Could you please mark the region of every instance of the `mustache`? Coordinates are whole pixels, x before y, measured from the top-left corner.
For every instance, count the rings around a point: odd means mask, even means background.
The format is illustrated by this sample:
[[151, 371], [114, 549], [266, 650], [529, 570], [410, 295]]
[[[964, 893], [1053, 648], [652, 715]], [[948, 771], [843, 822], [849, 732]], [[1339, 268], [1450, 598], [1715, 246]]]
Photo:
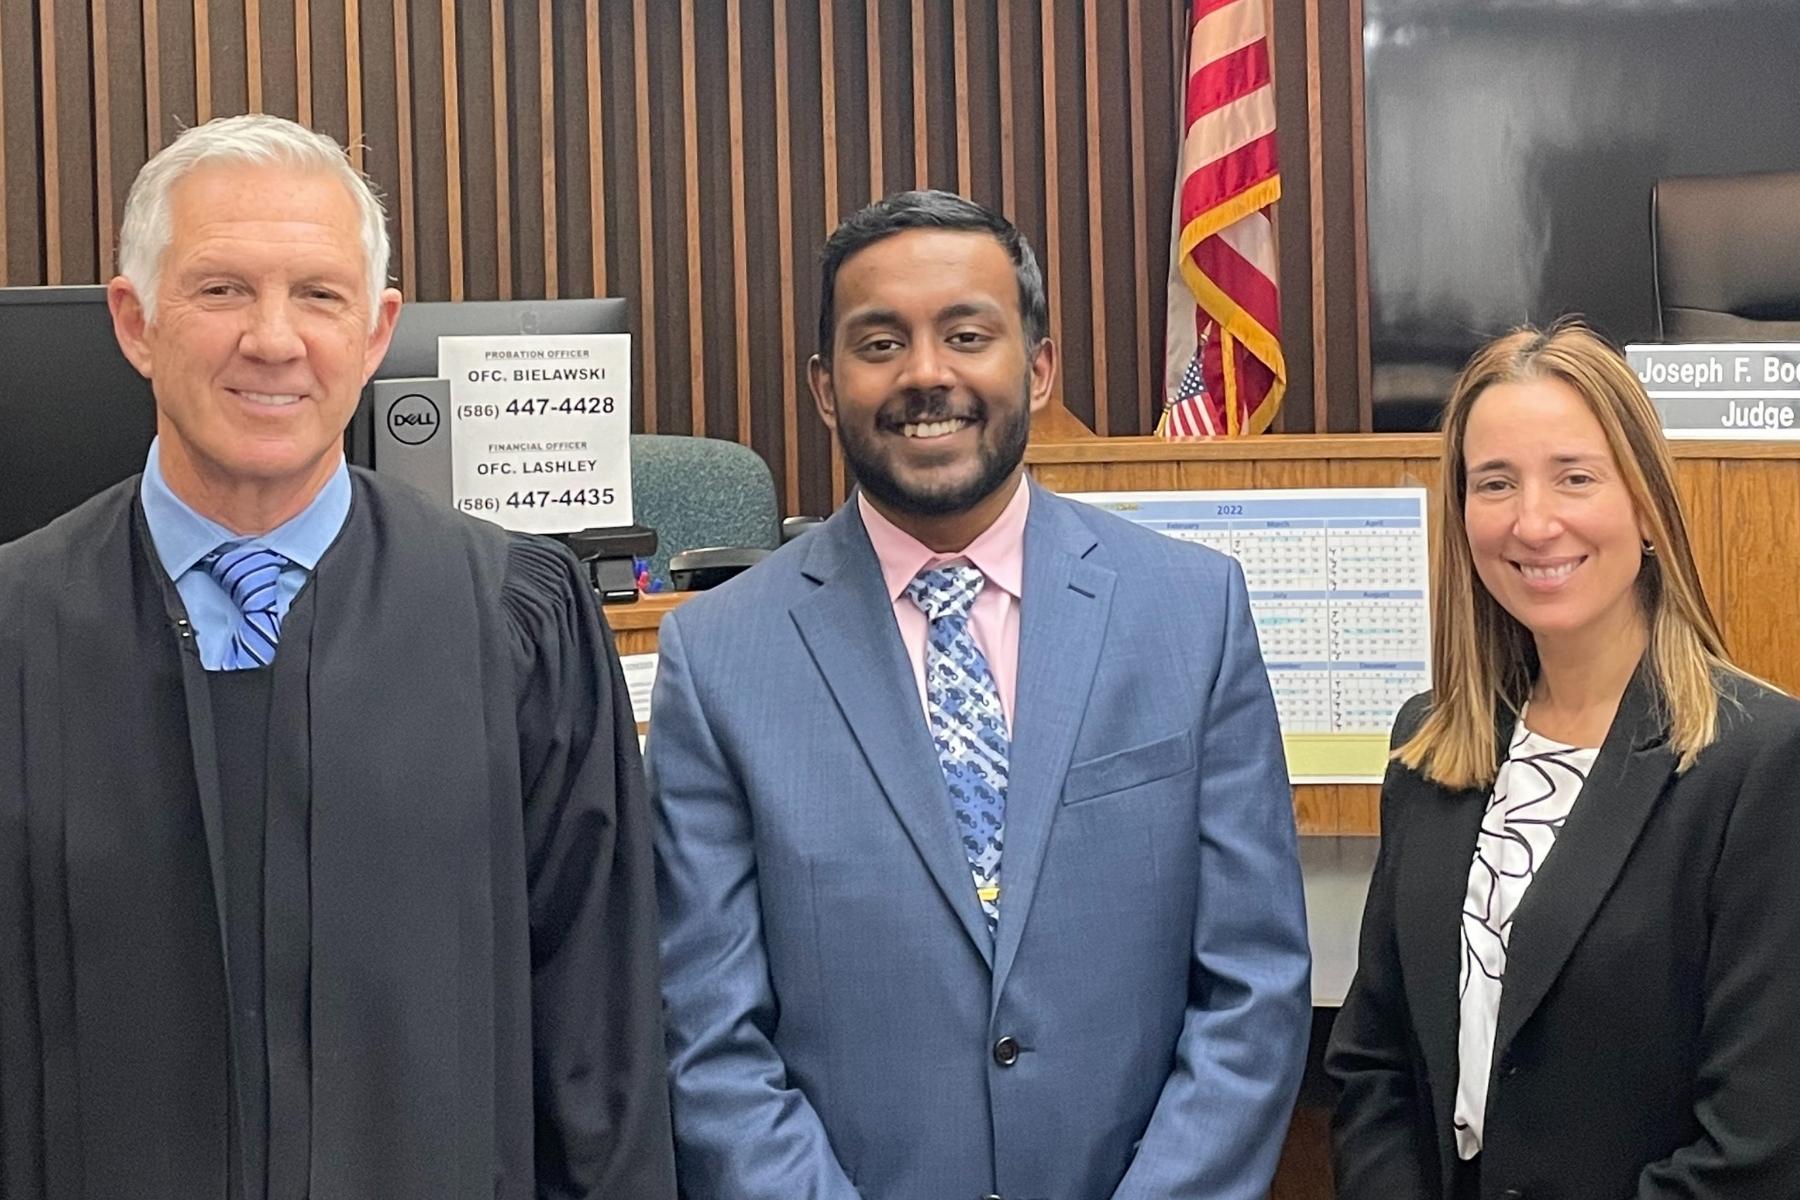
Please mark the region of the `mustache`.
[[956, 403], [949, 395], [940, 393], [908, 393], [890, 400], [881, 410], [878, 418], [882, 424], [895, 428], [907, 424], [927, 423], [951, 419], [986, 420], [987, 406], [978, 398], [971, 397], [966, 403]]

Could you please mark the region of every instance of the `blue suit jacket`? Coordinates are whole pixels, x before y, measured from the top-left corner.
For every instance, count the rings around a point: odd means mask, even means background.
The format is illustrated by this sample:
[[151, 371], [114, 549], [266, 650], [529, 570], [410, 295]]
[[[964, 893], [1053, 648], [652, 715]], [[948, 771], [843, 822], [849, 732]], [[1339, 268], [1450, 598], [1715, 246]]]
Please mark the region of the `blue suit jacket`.
[[987, 932], [876, 558], [854, 504], [726, 587], [694, 599], [664, 620], [648, 760], [656, 803], [667, 1019], [681, 1187], [691, 1200], [1090, 1200], [1263, 1197], [1279, 1154], [1302, 1064], [1309, 1020], [1309, 959], [1291, 805], [1273, 703], [1236, 563], [1036, 489], [1027, 524], [1019, 665], [998, 934]]

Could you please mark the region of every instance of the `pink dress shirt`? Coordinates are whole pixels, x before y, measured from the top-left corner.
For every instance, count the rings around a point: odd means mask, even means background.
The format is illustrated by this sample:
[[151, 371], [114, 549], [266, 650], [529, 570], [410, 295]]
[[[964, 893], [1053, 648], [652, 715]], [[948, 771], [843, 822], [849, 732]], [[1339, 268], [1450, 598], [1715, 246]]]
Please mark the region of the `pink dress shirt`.
[[1019, 642], [1019, 606], [1022, 587], [1024, 539], [1029, 503], [1029, 488], [1022, 477], [1013, 497], [997, 519], [960, 553], [937, 554], [885, 518], [858, 492], [859, 510], [879, 563], [919, 693], [922, 709], [927, 709], [925, 675], [928, 623], [922, 611], [905, 594], [906, 585], [923, 569], [965, 560], [983, 573], [987, 580], [970, 610], [970, 630], [992, 671], [1009, 728], [1013, 726]]

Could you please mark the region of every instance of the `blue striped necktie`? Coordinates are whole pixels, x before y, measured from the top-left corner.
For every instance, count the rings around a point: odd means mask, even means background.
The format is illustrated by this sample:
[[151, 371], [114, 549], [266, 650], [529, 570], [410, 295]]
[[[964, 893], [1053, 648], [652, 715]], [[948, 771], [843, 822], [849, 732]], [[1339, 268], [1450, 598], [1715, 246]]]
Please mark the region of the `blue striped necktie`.
[[282, 555], [253, 543], [223, 545], [200, 560], [200, 564], [229, 596], [239, 612], [239, 619], [223, 663], [223, 669], [232, 670], [266, 667], [275, 657], [280, 623], [277, 607], [279, 574], [290, 562]]
[[927, 617], [929, 627], [926, 666], [926, 696], [930, 730], [940, 758], [940, 765], [990, 933], [997, 927], [1005, 800], [1009, 770], [1010, 736], [994, 675], [969, 629], [969, 612], [986, 579], [974, 566], [959, 564], [921, 571], [907, 586], [906, 593]]

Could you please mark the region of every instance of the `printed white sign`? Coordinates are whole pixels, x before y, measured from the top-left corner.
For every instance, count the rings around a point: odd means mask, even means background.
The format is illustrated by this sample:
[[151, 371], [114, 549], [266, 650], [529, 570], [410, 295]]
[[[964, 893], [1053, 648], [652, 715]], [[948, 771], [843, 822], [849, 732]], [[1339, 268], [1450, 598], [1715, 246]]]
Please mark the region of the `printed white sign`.
[[1626, 346], [1626, 356], [1657, 409], [1667, 438], [1800, 440], [1800, 343], [1716, 343], [1672, 345], [1646, 344]]
[[439, 342], [439, 375], [450, 382], [454, 507], [514, 530], [537, 533], [560, 533], [632, 524], [629, 451], [630, 341], [625, 334], [442, 337]]

